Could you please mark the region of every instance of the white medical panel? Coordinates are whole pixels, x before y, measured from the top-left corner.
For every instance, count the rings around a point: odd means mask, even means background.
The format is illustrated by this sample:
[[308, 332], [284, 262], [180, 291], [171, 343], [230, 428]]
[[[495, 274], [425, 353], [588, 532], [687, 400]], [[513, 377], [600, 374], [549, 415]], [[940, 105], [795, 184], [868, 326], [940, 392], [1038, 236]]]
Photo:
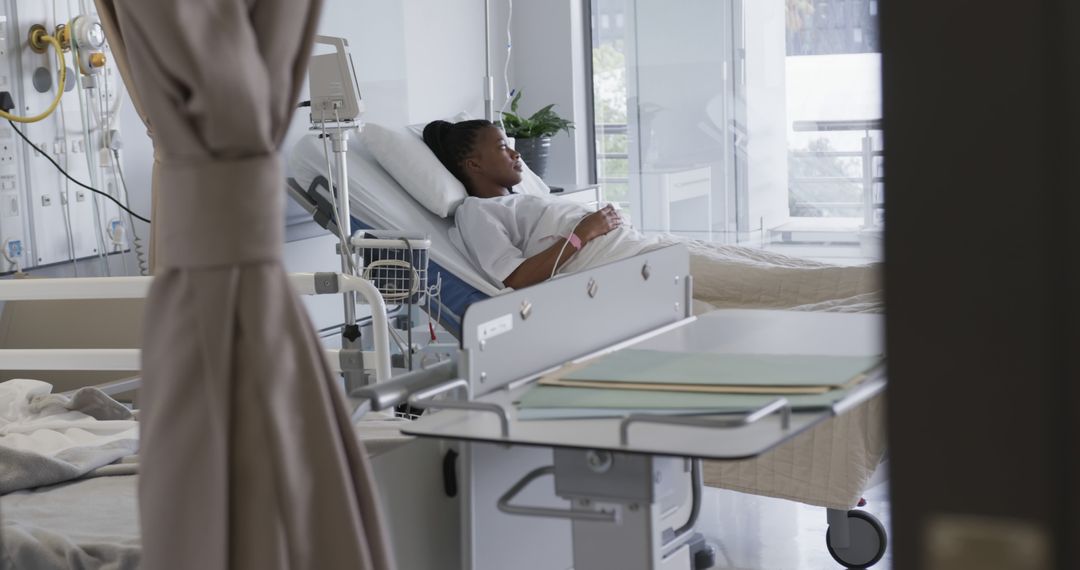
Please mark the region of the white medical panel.
[[[0, 120], [0, 242], [23, 269], [86, 258], [128, 249], [128, 220], [116, 205], [71, 182], [16, 134], [6, 120]], [[78, 72], [79, 64], [71, 48], [64, 53], [67, 79], [59, 107], [40, 122], [15, 124], [36, 147], [55, 161], [75, 179], [124, 201], [108, 144], [111, 136], [116, 136], [116, 115], [123, 88], [106, 47], [105, 66], [90, 78]], [[57, 25], [68, 25], [79, 16], [96, 16], [92, 1], [0, 0], [0, 91], [10, 91], [15, 103], [14, 115], [35, 115], [50, 107], [60, 83], [55, 51], [51, 47], [43, 54], [30, 49], [28, 38], [31, 25], [43, 25], [48, 34], [57, 34]], [[0, 274], [12, 270], [10, 262], [0, 259]]]

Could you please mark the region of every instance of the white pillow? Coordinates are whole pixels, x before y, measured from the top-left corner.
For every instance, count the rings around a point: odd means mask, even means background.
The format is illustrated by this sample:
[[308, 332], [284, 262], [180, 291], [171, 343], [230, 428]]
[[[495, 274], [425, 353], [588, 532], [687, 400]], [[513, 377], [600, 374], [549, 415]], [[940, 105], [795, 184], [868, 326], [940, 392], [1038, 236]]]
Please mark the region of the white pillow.
[[[455, 123], [474, 119], [467, 111], [462, 111], [452, 116], [441, 119], [451, 123]], [[406, 126], [407, 130], [411, 132], [422, 139], [424, 127], [432, 121], [414, 124]]]
[[[387, 172], [415, 199], [435, 215], [444, 218], [450, 216], [468, 195], [464, 185], [446, 169], [422, 139], [423, 128], [426, 124], [411, 125], [402, 130], [393, 130], [374, 123], [367, 123], [360, 135], [360, 140]], [[523, 162], [522, 181], [513, 188], [517, 193], [541, 196], [550, 196], [550, 188]], [[451, 117], [453, 123], [471, 119], [465, 112]]]
[[403, 129], [397, 131], [372, 123], [367, 123], [361, 133], [359, 139], [388, 173], [415, 199], [434, 214], [444, 218], [452, 214], [457, 207], [468, 196], [465, 188], [442, 164], [422, 140]]
[[[550, 196], [550, 188], [523, 162], [524, 169], [522, 173], [523, 181], [513, 188], [518, 193], [542, 196]], [[455, 123], [474, 119], [467, 111], [461, 111], [454, 115], [443, 119], [451, 123]], [[406, 129], [422, 139], [424, 129], [428, 123], [421, 123], [408, 126]], [[515, 147], [516, 140], [513, 138], [508, 138], [511, 147]]]

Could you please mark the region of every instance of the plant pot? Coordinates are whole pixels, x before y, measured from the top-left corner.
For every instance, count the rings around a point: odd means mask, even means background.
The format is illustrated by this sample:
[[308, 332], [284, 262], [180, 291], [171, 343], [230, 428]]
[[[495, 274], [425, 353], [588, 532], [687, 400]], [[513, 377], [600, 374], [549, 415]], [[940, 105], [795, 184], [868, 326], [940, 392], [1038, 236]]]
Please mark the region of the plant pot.
[[551, 137], [545, 136], [546, 137], [526, 138], [520, 138], [516, 139], [515, 150], [520, 154], [522, 159], [529, 168], [540, 178], [544, 178], [545, 173], [550, 152]]

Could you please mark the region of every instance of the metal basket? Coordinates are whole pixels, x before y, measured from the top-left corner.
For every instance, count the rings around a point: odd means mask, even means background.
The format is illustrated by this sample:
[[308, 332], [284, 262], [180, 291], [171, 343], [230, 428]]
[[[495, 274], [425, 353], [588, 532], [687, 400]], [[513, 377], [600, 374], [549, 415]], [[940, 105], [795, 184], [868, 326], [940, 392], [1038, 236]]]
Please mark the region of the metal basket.
[[351, 238], [353, 249], [358, 258], [358, 267], [361, 267], [361, 276], [371, 282], [389, 303], [417, 303], [427, 290], [429, 254], [431, 242], [427, 235], [387, 231], [368, 230]]

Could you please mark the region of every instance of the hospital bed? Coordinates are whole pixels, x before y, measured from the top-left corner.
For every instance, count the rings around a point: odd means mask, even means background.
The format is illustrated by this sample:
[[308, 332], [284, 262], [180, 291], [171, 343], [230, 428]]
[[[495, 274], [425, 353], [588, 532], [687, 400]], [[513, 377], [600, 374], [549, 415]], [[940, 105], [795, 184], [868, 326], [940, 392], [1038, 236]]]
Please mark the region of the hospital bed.
[[[15, 491], [0, 497], [0, 567], [48, 570], [73, 568], [137, 569], [140, 557], [139, 527], [137, 520], [137, 457], [129, 457], [121, 464], [110, 464], [81, 478]], [[438, 568], [444, 555], [454, 556], [459, 545], [453, 532], [460, 501], [445, 494], [441, 467], [446, 450], [441, 442], [421, 441], [402, 435], [398, 426], [404, 422], [388, 414], [369, 414], [353, 424], [356, 437], [365, 443], [381, 496], [387, 505], [388, 522], [398, 560], [407, 568]], [[0, 280], [0, 301], [135, 299], [145, 297], [152, 279], [147, 277]], [[137, 371], [140, 367], [138, 348], [24, 349], [0, 349], [0, 360], [6, 369], [25, 371], [31, 377], [34, 370], [103, 371]], [[291, 285], [300, 294], [336, 293], [344, 290], [359, 291], [373, 306], [370, 318], [374, 329], [384, 331], [373, 340], [375, 350], [365, 352], [363, 361], [373, 368], [375, 377], [385, 382], [390, 374], [386, 309], [376, 290], [358, 279], [332, 273], [290, 274]], [[327, 349], [329, 369], [340, 372], [361, 359], [341, 349]], [[137, 390], [141, 380], [136, 377], [94, 386], [102, 393], [111, 395]]]
[[[349, 166], [352, 231], [371, 229], [407, 231], [432, 236], [428, 284], [433, 286], [441, 281], [439, 294], [434, 300], [441, 324], [452, 334], [458, 336], [464, 310], [474, 302], [494, 296], [506, 291], [494, 286], [475, 270], [469, 260], [454, 247], [447, 237], [453, 222], [432, 214], [406, 193], [392, 176], [384, 170], [360, 141], [352, 141], [348, 155]], [[286, 182], [294, 197], [301, 194], [314, 200], [316, 196], [332, 201], [325, 176], [327, 163], [321, 142], [313, 135], [300, 140], [290, 154], [290, 178]]]
[[[833, 534], [843, 537], [854, 531], [861, 546], [854, 551], [844, 552], [852, 545], [836, 546], [830, 537], [826, 542], [837, 560], [875, 561], [885, 549], [886, 537], [880, 523], [862, 511], [848, 511], [860, 501], [861, 492], [880, 476], [880, 463], [884, 455], [883, 398], [875, 397], [774, 446], [767, 452], [735, 460], [703, 462], [703, 480], [711, 486], [792, 500], [827, 508], [830, 527], [841, 529]], [[432, 236], [430, 279], [442, 278], [444, 287], [442, 307], [448, 317], [441, 320], [464, 343], [470, 331], [461, 327], [466, 308], [487, 298], [502, 298], [509, 290], [499, 290], [486, 281], [446, 237], [453, 221], [436, 216], [417, 203], [377, 162], [358, 140], [349, 151], [350, 190], [355, 227], [370, 227], [424, 232]], [[289, 160], [295, 188], [317, 192], [327, 165], [319, 141], [310, 137], [296, 146]], [[550, 459], [537, 459], [535, 452], [474, 444], [473, 455], [515, 457], [514, 462], [535, 465], [550, 463]], [[520, 563], [496, 553], [480, 553], [464, 567], [498, 568]], [[880, 316], [862, 315], [866, 339], [879, 339], [881, 326]], [[651, 302], [646, 298], [609, 308], [612, 313], [638, 314], [626, 309]], [[517, 522], [502, 520], [489, 528], [507, 536]], [[574, 326], [559, 322], [547, 331], [564, 330], [574, 330]], [[776, 312], [770, 318], [779, 320], [802, 317]], [[782, 339], [782, 326], [771, 330]], [[690, 301], [688, 296], [680, 302], [685, 309]], [[547, 339], [536, 339], [541, 346]], [[736, 330], [747, 323], [737, 323]]]
[[[628, 348], [729, 353], [859, 355], [878, 353], [880, 316], [779, 311], [721, 310], [694, 318], [687, 309], [692, 287], [685, 248], [674, 246], [473, 304], [463, 320], [460, 358], [356, 392], [378, 410], [404, 402], [438, 411], [403, 426], [403, 433], [460, 443], [462, 488], [465, 498], [463, 527], [463, 568], [683, 569], [708, 567], [709, 552], [693, 530], [701, 491], [701, 460], [718, 460], [736, 465], [765, 459], [802, 438], [813, 438], [832, 428], [841, 447], [846, 434], [834, 428], [852, 416], [872, 417], [886, 383], [880, 370], [840, 400], [825, 408], [794, 409], [782, 398], [742, 414], [715, 416], [678, 416], [635, 414], [613, 419], [562, 419], [535, 421], [520, 418], [515, 404], [540, 378], [570, 364]], [[826, 544], [835, 558], [853, 567], [869, 567], [882, 557], [887, 539], [883, 527], [863, 511], [848, 511], [854, 502], [830, 509]], [[851, 469], [827, 453], [824, 458], [839, 474]]]

